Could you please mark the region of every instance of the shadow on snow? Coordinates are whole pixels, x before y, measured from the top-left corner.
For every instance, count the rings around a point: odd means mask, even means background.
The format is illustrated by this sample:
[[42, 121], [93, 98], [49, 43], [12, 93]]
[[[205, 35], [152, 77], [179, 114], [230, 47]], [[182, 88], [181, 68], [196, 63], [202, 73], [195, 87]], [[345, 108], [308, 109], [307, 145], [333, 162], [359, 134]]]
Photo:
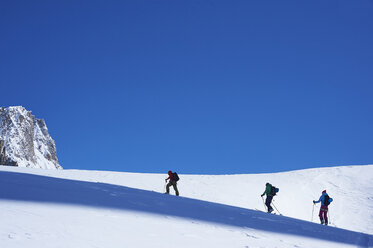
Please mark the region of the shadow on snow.
[[272, 215], [258, 211], [198, 200], [187, 198], [170, 196], [150, 191], [142, 190], [110, 184], [89, 182], [49, 177], [22, 173], [8, 172], [0, 172], [0, 199], [37, 202], [66, 204], [134, 211], [185, 218], [232, 226], [262, 230], [276, 233], [280, 233], [324, 240], [367, 247], [373, 246], [373, 236], [366, 234], [332, 227], [320, 226], [322, 225], [287, 217]]

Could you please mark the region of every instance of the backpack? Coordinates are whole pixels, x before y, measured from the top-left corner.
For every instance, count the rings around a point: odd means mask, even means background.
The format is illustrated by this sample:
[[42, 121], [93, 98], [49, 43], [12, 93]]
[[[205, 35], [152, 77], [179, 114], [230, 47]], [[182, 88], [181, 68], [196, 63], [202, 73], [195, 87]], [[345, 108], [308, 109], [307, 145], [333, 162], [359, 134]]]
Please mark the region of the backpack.
[[179, 177], [177, 173], [175, 172], [171, 175], [174, 175], [172, 177], [173, 181], [177, 181], [175, 182], [179, 181], [180, 178]]
[[330, 199], [329, 195], [325, 195], [324, 200], [324, 205], [327, 206], [330, 204], [329, 199]]
[[271, 188], [270, 195], [275, 196], [278, 191], [279, 193], [279, 189], [274, 186], [271, 186]]

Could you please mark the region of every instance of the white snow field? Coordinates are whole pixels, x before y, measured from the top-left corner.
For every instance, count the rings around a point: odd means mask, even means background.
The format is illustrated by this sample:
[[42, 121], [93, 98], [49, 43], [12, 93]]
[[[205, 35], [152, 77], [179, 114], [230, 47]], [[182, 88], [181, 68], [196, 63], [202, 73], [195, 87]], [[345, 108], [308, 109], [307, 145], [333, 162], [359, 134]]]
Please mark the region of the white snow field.
[[[0, 248], [41, 248], [50, 247], [73, 248], [98, 247], [102, 248], [151, 247], [222, 247], [226, 248], [243, 247], [373, 247], [373, 165], [322, 168], [267, 174], [225, 175], [184, 175], [178, 171], [180, 197], [163, 194], [166, 174], [151, 174], [72, 170], [46, 170], [0, 166]], [[325, 188], [334, 200], [330, 206], [330, 226], [319, 225], [318, 215], [319, 205], [315, 206], [312, 218], [313, 199], [317, 200]], [[261, 195], [264, 190], [266, 181], [281, 189], [274, 199], [274, 204], [283, 216], [265, 213]]]

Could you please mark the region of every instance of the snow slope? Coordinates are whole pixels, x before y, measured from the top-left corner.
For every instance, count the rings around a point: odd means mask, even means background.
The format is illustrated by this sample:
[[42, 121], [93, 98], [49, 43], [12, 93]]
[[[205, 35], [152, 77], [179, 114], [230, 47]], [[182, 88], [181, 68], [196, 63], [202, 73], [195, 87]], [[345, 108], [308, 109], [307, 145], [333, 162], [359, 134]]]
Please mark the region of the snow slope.
[[[6, 167], [0, 167], [0, 247], [168, 247], [172, 246], [179, 247], [373, 247], [372, 211], [373, 205], [373, 198], [371, 182], [373, 178], [373, 166], [351, 166], [304, 170], [270, 174], [240, 175], [180, 175], [179, 191], [182, 197], [161, 194], [164, 190], [164, 180], [166, 174], [146, 174], [94, 171], [67, 170], [61, 171]], [[333, 226], [321, 226], [317, 220], [318, 207], [314, 209], [314, 223], [310, 222], [312, 211], [312, 200], [317, 199], [324, 188], [335, 199], [330, 207], [331, 221]], [[284, 216], [268, 214], [254, 209], [263, 209], [263, 203], [260, 197], [267, 180], [281, 189], [275, 200], [275, 205]]]

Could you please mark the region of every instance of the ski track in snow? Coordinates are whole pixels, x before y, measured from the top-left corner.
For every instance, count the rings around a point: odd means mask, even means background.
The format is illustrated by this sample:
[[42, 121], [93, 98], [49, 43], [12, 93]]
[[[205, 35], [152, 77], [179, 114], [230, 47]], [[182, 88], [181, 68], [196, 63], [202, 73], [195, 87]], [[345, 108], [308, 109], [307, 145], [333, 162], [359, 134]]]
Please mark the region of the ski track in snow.
[[[0, 168], [0, 241], [1, 247], [165, 247], [175, 244], [179, 247], [373, 247], [372, 232], [372, 195], [366, 195], [372, 178], [373, 166], [356, 166], [352, 167], [324, 168], [271, 174], [210, 176], [196, 175], [180, 175], [179, 190], [183, 196], [164, 195], [162, 185], [167, 175], [69, 170], [61, 171], [51, 171], [6, 167]], [[342, 229], [309, 222], [312, 206], [306, 203], [318, 198], [320, 190], [326, 188], [334, 199], [331, 207], [333, 222]], [[252, 209], [264, 207], [260, 196], [267, 180], [280, 188], [279, 195], [275, 197], [275, 204], [285, 216], [270, 214]], [[346, 201], [350, 204], [350, 194], [361, 196], [359, 204], [341, 205]], [[296, 204], [291, 200], [294, 194], [300, 202]], [[348, 210], [351, 221], [341, 213]], [[314, 212], [314, 220], [317, 220], [318, 205]], [[319, 185], [315, 190], [308, 185]], [[159, 192], [154, 191], [158, 184]]]

